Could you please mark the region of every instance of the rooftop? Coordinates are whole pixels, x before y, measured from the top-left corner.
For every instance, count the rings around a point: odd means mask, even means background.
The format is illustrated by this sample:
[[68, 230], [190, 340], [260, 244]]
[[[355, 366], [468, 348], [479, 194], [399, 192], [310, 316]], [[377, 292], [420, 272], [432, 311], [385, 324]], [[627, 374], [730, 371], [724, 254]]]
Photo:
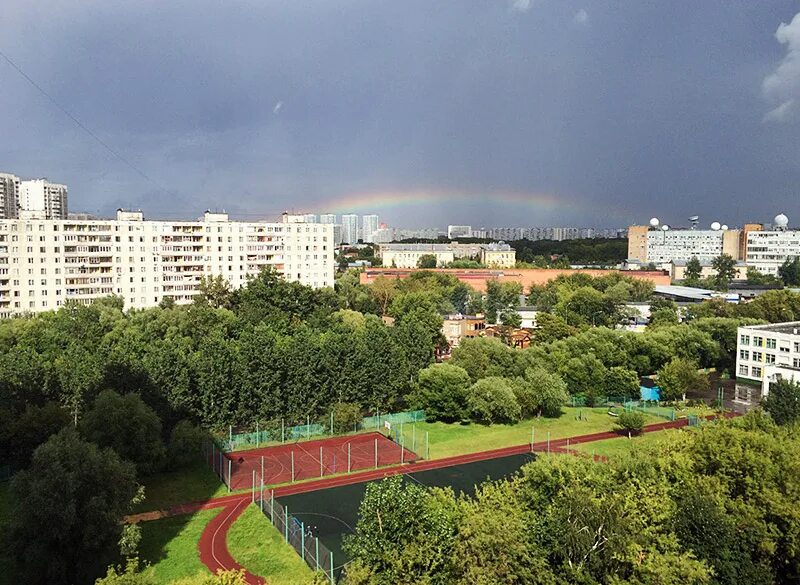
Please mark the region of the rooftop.
[[747, 329], [751, 329], [786, 334], [800, 335], [800, 321], [796, 321], [794, 322], [776, 323], [772, 324], [748, 326]]

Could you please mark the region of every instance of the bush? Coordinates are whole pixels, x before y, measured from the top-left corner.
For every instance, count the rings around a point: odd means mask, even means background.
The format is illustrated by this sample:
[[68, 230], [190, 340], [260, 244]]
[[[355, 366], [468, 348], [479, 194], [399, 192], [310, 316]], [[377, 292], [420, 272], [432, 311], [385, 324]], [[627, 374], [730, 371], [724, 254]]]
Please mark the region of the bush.
[[327, 429], [330, 424], [330, 416], [333, 415], [333, 429], [335, 434], [341, 434], [353, 431], [358, 423], [360, 423], [363, 417], [360, 405], [355, 403], [339, 402], [332, 405], [327, 420], [320, 421]]
[[489, 424], [496, 423], [514, 423], [519, 421], [521, 417], [521, 408], [516, 398], [511, 382], [507, 379], [496, 377], [482, 378], [470, 387], [467, 401], [468, 409], [473, 420]]
[[204, 430], [187, 420], [182, 420], [176, 424], [171, 433], [168, 450], [170, 462], [170, 468], [184, 468], [201, 459], [203, 446], [210, 437]]
[[628, 431], [628, 433], [637, 434], [642, 430], [645, 424], [645, 414], [638, 412], [633, 411], [629, 412], [623, 412], [615, 422], [615, 426], [623, 430]]

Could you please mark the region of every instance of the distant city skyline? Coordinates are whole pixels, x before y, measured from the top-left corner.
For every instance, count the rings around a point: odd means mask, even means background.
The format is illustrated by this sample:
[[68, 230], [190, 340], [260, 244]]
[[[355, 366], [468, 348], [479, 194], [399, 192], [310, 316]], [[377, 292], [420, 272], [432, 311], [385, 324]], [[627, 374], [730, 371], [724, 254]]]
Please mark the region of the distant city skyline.
[[651, 216], [714, 216], [732, 225], [768, 220], [779, 211], [800, 219], [800, 17], [796, 0], [676, 2], [551, 0], [474, 2], [336, 3], [251, 3], [233, 7], [203, 0], [192, 5], [190, 19], [183, 3], [138, 5], [6, 0], [0, 25], [4, 140], [0, 142], [0, 168], [27, 177], [48, 176], [70, 186], [71, 209], [107, 215], [119, 207], [145, 209], [151, 217], [181, 218], [187, 209], [223, 208], [236, 218], [275, 218], [284, 210], [302, 213], [377, 214], [393, 225], [547, 225], [613, 227], [645, 222]]

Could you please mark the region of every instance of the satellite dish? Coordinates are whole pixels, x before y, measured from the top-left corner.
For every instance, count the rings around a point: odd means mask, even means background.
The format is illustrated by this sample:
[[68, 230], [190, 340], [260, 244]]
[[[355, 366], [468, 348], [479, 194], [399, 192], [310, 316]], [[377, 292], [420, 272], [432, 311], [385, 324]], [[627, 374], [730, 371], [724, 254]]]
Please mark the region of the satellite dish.
[[723, 231], [727, 231], [729, 229], [728, 225], [724, 224], [723, 224], [720, 229]]
[[671, 228], [666, 224], [665, 224], [661, 226], [661, 229], [665, 232], [669, 230]]
[[687, 219], [691, 222], [695, 222], [699, 220], [699, 216], [697, 215], [692, 215], [694, 216], [691, 216]]
[[774, 218], [774, 226], [780, 229], [785, 229], [788, 225], [789, 219], [785, 214], [781, 213]]
[[721, 225], [719, 222], [715, 221], [713, 222], [712, 222], [710, 227], [711, 227], [712, 230], [716, 231], [720, 230], [721, 226]]
[[660, 222], [658, 218], [655, 217], [651, 219], [649, 223], [651, 227], [656, 227], [658, 226]]

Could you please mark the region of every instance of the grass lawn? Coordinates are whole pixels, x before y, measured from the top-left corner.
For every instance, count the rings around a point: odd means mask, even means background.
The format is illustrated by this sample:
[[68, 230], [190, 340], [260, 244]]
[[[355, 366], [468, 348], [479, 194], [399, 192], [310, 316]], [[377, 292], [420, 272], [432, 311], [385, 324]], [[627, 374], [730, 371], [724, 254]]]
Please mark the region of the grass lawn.
[[[5, 534], [5, 524], [9, 519], [11, 511], [10, 482], [4, 482], [0, 484], [0, 534]], [[0, 552], [0, 585], [11, 585], [18, 582], [15, 578], [12, 568], [13, 566], [12, 559], [7, 550], [3, 548]]]
[[176, 579], [211, 574], [200, 560], [197, 546], [203, 529], [222, 509], [201, 511], [197, 513], [160, 519], [141, 523], [142, 539], [140, 546], [140, 557], [142, 562], [152, 565], [144, 571], [159, 583], [165, 585]]
[[227, 488], [204, 462], [199, 462], [183, 470], [161, 472], [145, 479], [145, 501], [138, 505], [133, 512], [141, 512], [168, 508], [173, 505], [195, 501], [200, 501], [229, 494]]
[[630, 438], [624, 437], [574, 445], [571, 449], [589, 454], [593, 452], [597, 455], [601, 455], [611, 458], [634, 453], [639, 449], [656, 444], [664, 439], [667, 434], [672, 433], [686, 432], [683, 430], [666, 430], [658, 432], [646, 433]]
[[[403, 431], [407, 447], [412, 447], [412, 434], [416, 434], [416, 451], [424, 456], [426, 431], [429, 435], [430, 451], [430, 459], [436, 459], [457, 455], [528, 443], [531, 439], [531, 428], [535, 429], [535, 442], [546, 441], [548, 431], [552, 440], [578, 435], [613, 430], [615, 418], [608, 415], [608, 408], [564, 407], [562, 417], [530, 419], [513, 425], [484, 425], [473, 423], [464, 425], [457, 423], [416, 423], [416, 430], [412, 432], [412, 425], [404, 425]], [[658, 423], [666, 420], [650, 415], [646, 415], [646, 424]]]
[[227, 542], [230, 553], [238, 562], [252, 573], [265, 578], [270, 585], [291, 585], [299, 583], [310, 583], [313, 578], [312, 572], [291, 546], [287, 544], [269, 520], [260, 511], [256, 505], [250, 504], [232, 526], [227, 535]]

